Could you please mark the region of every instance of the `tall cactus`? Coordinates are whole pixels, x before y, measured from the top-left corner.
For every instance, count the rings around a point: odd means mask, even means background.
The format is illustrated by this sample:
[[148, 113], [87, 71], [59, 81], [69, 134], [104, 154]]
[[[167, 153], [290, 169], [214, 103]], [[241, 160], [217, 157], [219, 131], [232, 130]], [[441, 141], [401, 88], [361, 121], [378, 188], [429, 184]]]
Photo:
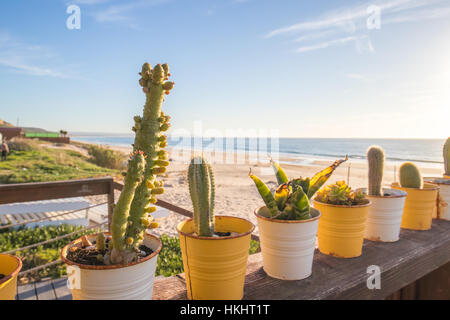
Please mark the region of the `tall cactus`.
[[368, 170], [368, 194], [372, 196], [382, 196], [382, 183], [384, 172], [385, 153], [381, 147], [377, 146], [372, 146], [367, 150]]
[[198, 156], [192, 159], [188, 171], [189, 191], [193, 205], [194, 213], [194, 223], [195, 233], [199, 236], [212, 236], [214, 232], [214, 210], [215, 190], [214, 175], [211, 167], [202, 157]]
[[399, 171], [399, 176], [400, 184], [402, 187], [409, 188], [422, 188], [423, 186], [423, 180], [420, 171], [416, 165], [410, 162], [405, 162], [400, 166]]
[[129, 161], [123, 190], [114, 209], [111, 228], [113, 248], [110, 257], [111, 263], [128, 263], [136, 260], [140, 251], [139, 246], [142, 242], [146, 228], [151, 225], [149, 214], [157, 210], [153, 205], [157, 201], [155, 196], [164, 193], [162, 181], [157, 181], [157, 176], [164, 173], [168, 164], [166, 151], [162, 150], [167, 146], [167, 137], [162, 133], [168, 130], [170, 117], [165, 115], [161, 110], [165, 94], [169, 94], [170, 90], [174, 87], [174, 83], [167, 80], [170, 75], [168, 64], [158, 64], [152, 69], [149, 63], [145, 63], [142, 68], [139, 84], [143, 87], [146, 99], [142, 116], [134, 116], [135, 124], [133, 128], [135, 135], [132, 154]]
[[450, 176], [450, 151], [449, 147], [450, 143], [450, 136], [446, 141], [443, 148], [444, 165], [445, 171], [445, 175]]

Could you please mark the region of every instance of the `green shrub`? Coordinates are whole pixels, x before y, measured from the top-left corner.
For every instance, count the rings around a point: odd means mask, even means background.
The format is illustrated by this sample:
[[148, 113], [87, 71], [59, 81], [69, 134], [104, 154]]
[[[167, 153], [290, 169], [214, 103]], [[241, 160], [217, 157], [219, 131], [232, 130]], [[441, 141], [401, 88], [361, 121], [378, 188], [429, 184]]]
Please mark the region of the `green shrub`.
[[38, 150], [41, 148], [37, 142], [31, 139], [16, 138], [12, 138], [8, 143], [8, 146], [10, 151], [29, 151]]
[[[0, 252], [3, 252], [23, 247], [40, 242], [55, 238], [58, 236], [74, 232], [83, 228], [81, 227], [63, 224], [58, 226], [48, 226], [31, 228], [9, 229], [0, 230]], [[60, 258], [60, 251], [66, 244], [85, 234], [90, 234], [96, 232], [94, 229], [82, 232], [80, 232], [70, 237], [52, 242], [38, 247], [16, 252], [14, 254], [20, 257], [23, 263], [21, 272], [56, 260]], [[67, 273], [63, 264], [58, 264], [33, 272], [27, 274], [19, 279], [23, 282], [36, 281], [42, 278], [47, 277], [57, 278]]]
[[101, 167], [89, 162], [87, 157], [78, 152], [70, 150], [63, 150], [44, 148], [39, 149], [41, 150], [23, 151], [12, 150], [6, 161], [0, 162], [0, 183], [16, 183], [39, 182], [78, 179], [105, 176], [114, 175], [119, 175], [118, 171]]
[[91, 157], [91, 162], [99, 166], [111, 169], [117, 169], [119, 170], [125, 168], [124, 161], [126, 160], [126, 156], [121, 152], [98, 146], [92, 145], [88, 148], [88, 152]]

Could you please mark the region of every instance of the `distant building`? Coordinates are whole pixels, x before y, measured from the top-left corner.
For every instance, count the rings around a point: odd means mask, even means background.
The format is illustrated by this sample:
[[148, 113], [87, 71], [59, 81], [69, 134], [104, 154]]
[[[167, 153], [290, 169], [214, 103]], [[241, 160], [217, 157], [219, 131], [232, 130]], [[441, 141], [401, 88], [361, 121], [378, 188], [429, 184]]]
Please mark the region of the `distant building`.
[[20, 137], [22, 132], [22, 130], [21, 128], [11, 127], [0, 127], [0, 132], [3, 138], [4, 139], [9, 140], [15, 137]]

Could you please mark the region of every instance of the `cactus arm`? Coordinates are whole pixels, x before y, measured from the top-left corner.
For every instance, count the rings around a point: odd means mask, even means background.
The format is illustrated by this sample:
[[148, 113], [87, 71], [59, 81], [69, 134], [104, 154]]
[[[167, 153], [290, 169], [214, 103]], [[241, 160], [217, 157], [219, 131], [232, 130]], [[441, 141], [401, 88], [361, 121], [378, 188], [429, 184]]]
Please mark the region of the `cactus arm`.
[[270, 161], [273, 169], [276, 176], [277, 181], [279, 185], [283, 184], [288, 182], [289, 180], [283, 169], [280, 167], [279, 163], [274, 161], [271, 159]]
[[[125, 236], [131, 203], [133, 199], [136, 188], [142, 179], [142, 175], [145, 165], [144, 155], [138, 151], [137, 153], [133, 154], [128, 163], [128, 167], [123, 189], [117, 202], [114, 208], [111, 226], [111, 232], [112, 236], [113, 248], [117, 253], [125, 249]], [[116, 261], [121, 262], [119, 257], [116, 256]]]
[[329, 178], [337, 167], [344, 162], [348, 160], [348, 156], [346, 156], [346, 158], [342, 160], [337, 160], [330, 166], [314, 175], [312, 179], [310, 181], [310, 186], [307, 195], [309, 199], [320, 189]]
[[384, 166], [385, 156], [384, 152], [382, 148], [377, 146], [373, 146], [368, 149], [367, 153], [368, 167], [368, 182], [369, 180], [368, 189], [368, 194], [372, 196], [382, 196], [382, 181], [384, 172]]
[[443, 152], [444, 161], [445, 175], [450, 176], [450, 147], [449, 149], [450, 143], [450, 138], [448, 138], [445, 143], [444, 145]]
[[254, 182], [257, 188], [257, 189], [263, 200], [270, 212], [271, 217], [275, 217], [278, 213], [278, 209], [277, 204], [270, 190], [264, 182], [260, 180], [257, 176], [253, 175], [250, 170], [249, 176]]

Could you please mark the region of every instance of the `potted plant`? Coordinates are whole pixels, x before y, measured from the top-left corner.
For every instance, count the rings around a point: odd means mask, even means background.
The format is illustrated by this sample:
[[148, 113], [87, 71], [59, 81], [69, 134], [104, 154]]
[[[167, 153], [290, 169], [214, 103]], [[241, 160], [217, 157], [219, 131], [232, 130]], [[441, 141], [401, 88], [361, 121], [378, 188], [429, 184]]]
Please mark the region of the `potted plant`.
[[140, 83], [146, 96], [146, 101], [142, 117], [138, 116], [134, 117], [135, 123], [133, 129], [135, 136], [132, 153], [128, 161], [128, 167], [124, 181], [124, 186], [117, 203], [114, 208], [110, 233], [82, 237], [64, 247], [61, 254], [62, 259], [68, 267], [69, 282], [74, 299], [151, 299], [158, 252], [161, 250], [161, 241], [156, 236], [147, 234], [145, 230], [158, 226], [149, 215], [157, 209], [151, 205], [157, 202], [156, 196], [164, 192], [162, 181], [157, 180], [157, 176], [164, 173], [168, 164], [166, 151], [164, 149], [167, 145], [166, 136], [162, 134], [169, 128], [169, 118], [160, 110], [165, 96], [173, 87], [173, 82], [166, 81], [170, 75], [168, 64], [158, 64], [152, 69], [149, 63], [145, 63], [142, 68]]
[[450, 143], [450, 138], [448, 138], [445, 143], [443, 149], [444, 164], [445, 172], [442, 178], [438, 178], [432, 177], [428, 178], [424, 178], [424, 181], [439, 186], [437, 205], [433, 214], [433, 218], [445, 220], [450, 220], [450, 211], [448, 207], [450, 202], [450, 151], [449, 147]]
[[188, 299], [199, 300], [235, 300], [242, 299], [251, 235], [255, 226], [249, 221], [241, 218], [229, 216], [214, 216], [215, 185], [213, 172], [211, 166], [200, 156], [192, 158], [188, 171], [189, 190], [194, 210], [193, 219], [186, 220], [178, 224], [177, 228], [179, 235], [186, 282]]
[[14, 300], [16, 295], [17, 285], [17, 277], [22, 267], [22, 262], [19, 257], [6, 254], [0, 254], [0, 300]]
[[372, 204], [369, 208], [365, 231], [365, 238], [372, 241], [394, 242], [399, 239], [400, 228], [405, 201], [407, 193], [401, 190], [397, 190], [388, 188], [382, 188], [382, 184], [384, 169], [385, 154], [382, 148], [377, 146], [372, 146], [367, 150], [368, 170], [368, 189], [362, 189]]
[[400, 183], [393, 183], [392, 188], [405, 191], [407, 194], [402, 218], [401, 227], [406, 229], [419, 230], [429, 230], [431, 226], [433, 214], [435, 210], [439, 186], [428, 183], [424, 183], [420, 171], [416, 165], [410, 162], [404, 162], [399, 169], [399, 179]]
[[266, 205], [256, 210], [255, 214], [257, 218], [258, 224], [264, 271], [271, 277], [286, 280], [298, 280], [306, 278], [311, 275], [316, 236], [319, 220], [321, 213], [310, 206], [310, 199], [328, 179], [336, 168], [346, 160], [337, 160], [329, 167], [314, 175], [312, 179], [308, 178], [301, 178], [290, 180], [278, 163], [271, 161], [279, 185], [273, 195], [270, 189], [261, 180], [250, 172], [250, 176], [254, 182], [263, 200]]
[[319, 222], [318, 232], [319, 252], [341, 258], [351, 258], [361, 256], [366, 220], [371, 203], [361, 191], [354, 191], [343, 181], [338, 181], [336, 184], [330, 185], [319, 191], [314, 201], [314, 207], [321, 211], [322, 217]]

